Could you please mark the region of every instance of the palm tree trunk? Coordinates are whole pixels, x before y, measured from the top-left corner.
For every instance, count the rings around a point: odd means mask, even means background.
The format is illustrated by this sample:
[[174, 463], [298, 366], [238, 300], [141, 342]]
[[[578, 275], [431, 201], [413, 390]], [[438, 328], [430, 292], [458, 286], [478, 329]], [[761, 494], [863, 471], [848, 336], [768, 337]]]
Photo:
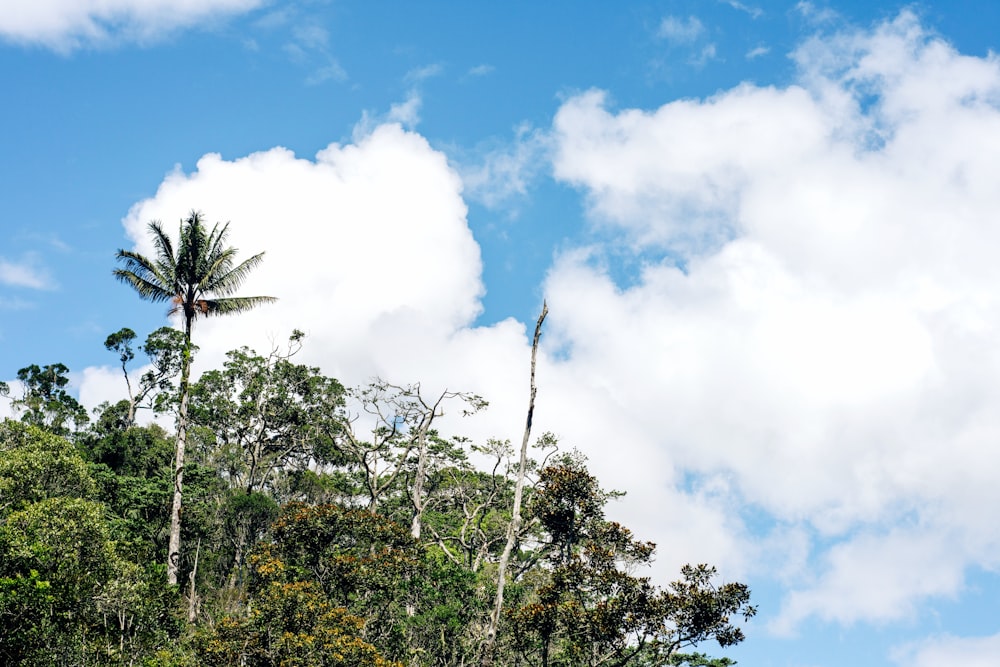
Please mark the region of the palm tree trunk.
[[180, 555], [180, 539], [183, 475], [187, 430], [187, 416], [191, 359], [191, 327], [193, 316], [185, 314], [185, 347], [183, 352], [182, 369], [180, 383], [180, 403], [178, 411], [177, 436], [175, 453], [174, 486], [170, 523], [167, 569], [167, 585], [177, 585], [178, 575]]

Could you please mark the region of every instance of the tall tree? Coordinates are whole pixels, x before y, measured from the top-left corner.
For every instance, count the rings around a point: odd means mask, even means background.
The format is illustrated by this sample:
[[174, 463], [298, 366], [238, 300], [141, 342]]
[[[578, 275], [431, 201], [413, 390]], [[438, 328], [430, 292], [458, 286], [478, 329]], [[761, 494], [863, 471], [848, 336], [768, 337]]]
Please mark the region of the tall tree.
[[750, 589], [741, 583], [714, 584], [716, 569], [707, 565], [683, 566], [681, 579], [660, 590], [648, 577], [635, 576], [633, 572], [652, 563], [655, 544], [636, 540], [629, 529], [604, 517], [605, 502], [623, 494], [603, 490], [578, 455], [568, 455], [541, 470], [530, 502], [530, 512], [547, 537], [541, 547], [547, 563], [541, 570], [542, 582], [528, 601], [508, 614], [511, 641], [528, 663], [544, 667], [637, 667], [641, 665], [712, 664], [696, 655], [678, 655], [679, 650], [713, 639], [723, 648], [742, 642], [744, 635], [733, 617], [749, 620], [757, 611], [750, 603]]
[[180, 546], [180, 519], [184, 457], [188, 424], [187, 415], [192, 345], [191, 336], [193, 322], [198, 317], [241, 313], [277, 299], [265, 296], [243, 297], [233, 296], [249, 274], [263, 259], [263, 251], [236, 265], [237, 248], [226, 246], [229, 225], [215, 225], [209, 233], [200, 212], [193, 211], [180, 224], [177, 249], [159, 221], [150, 222], [148, 227], [156, 252], [155, 258], [149, 258], [134, 251], [119, 250], [115, 258], [124, 266], [113, 271], [117, 279], [133, 287], [143, 299], [172, 304], [168, 313], [181, 315], [184, 326], [184, 347], [180, 379], [174, 481], [167, 568], [168, 586], [177, 584]]
[[482, 654], [482, 667], [492, 666], [494, 648], [503, 605], [506, 572], [511, 554], [518, 539], [521, 527], [521, 505], [527, 465], [527, 451], [532, 425], [537, 389], [535, 377], [537, 354], [543, 324], [548, 312], [547, 305], [543, 300], [543, 306], [535, 328], [531, 355], [529, 400], [525, 428], [521, 448], [511, 518], [508, 528], [506, 543], [497, 567], [497, 587], [494, 608], [488, 626]]

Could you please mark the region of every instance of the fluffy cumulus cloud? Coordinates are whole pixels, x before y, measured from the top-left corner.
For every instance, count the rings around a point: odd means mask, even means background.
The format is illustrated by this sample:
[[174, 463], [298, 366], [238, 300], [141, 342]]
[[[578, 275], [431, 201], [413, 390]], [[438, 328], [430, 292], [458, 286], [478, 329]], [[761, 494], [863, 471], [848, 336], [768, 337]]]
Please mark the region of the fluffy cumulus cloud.
[[[1000, 527], [981, 508], [1000, 504], [994, 471], [1000, 466], [1000, 352], [1000, 268], [993, 251], [1000, 243], [1000, 195], [995, 166], [1000, 150], [1000, 62], [960, 55], [906, 13], [872, 30], [815, 38], [797, 50], [798, 81], [782, 89], [743, 85], [705, 100], [675, 101], [653, 110], [614, 110], [607, 94], [592, 90], [564, 101], [543, 143], [557, 178], [581, 189], [598, 238], [614, 241], [562, 251], [544, 284], [551, 311], [539, 366], [538, 431], [551, 430], [586, 453], [604, 484], [630, 492], [612, 511], [645, 538], [659, 542], [663, 578], [685, 561], [717, 562], [729, 577], [768, 577], [786, 590], [782, 608], [770, 613], [770, 628], [789, 633], [809, 617], [837, 623], [889, 621], [915, 613], [926, 599], [960, 595], [968, 567], [999, 568]], [[230, 161], [207, 154], [192, 173], [171, 173], [153, 197], [134, 206], [124, 224], [140, 252], [152, 252], [145, 226], [153, 218], [171, 225], [194, 207], [213, 220], [232, 220], [231, 241], [244, 255], [266, 249], [265, 261], [245, 286], [244, 294], [274, 294], [280, 301], [249, 314], [198, 323], [199, 367], [218, 365], [227, 349], [246, 344], [265, 351], [299, 327], [309, 335], [302, 359], [353, 385], [372, 377], [480, 392], [492, 401], [487, 415], [445, 430], [519, 440], [526, 394], [527, 335], [522, 322], [475, 327], [482, 292], [480, 251], [467, 225], [462, 180], [441, 152], [395, 122], [364, 126], [351, 144], [332, 145], [309, 160], [278, 148]], [[623, 286], [612, 263], [631, 252], [643, 269]], [[112, 384], [106, 375], [93, 370], [81, 381], [96, 388]], [[937, 647], [919, 647], [924, 665]]]
[[[836, 622], [895, 619], [912, 613], [921, 600], [960, 593], [966, 567], [996, 568], [1000, 529], [982, 508], [1000, 503], [997, 484], [1000, 383], [1000, 293], [1000, 268], [992, 251], [1000, 244], [1000, 193], [995, 165], [1000, 153], [1000, 63], [995, 56], [968, 58], [923, 29], [913, 14], [905, 13], [871, 30], [816, 37], [797, 49], [798, 81], [784, 88], [743, 85], [704, 100], [677, 100], [654, 110], [614, 109], [604, 91], [589, 91], [565, 101], [554, 120], [554, 174], [584, 192], [593, 224], [639, 257], [644, 268], [634, 284], [618, 285], [605, 265], [611, 256], [593, 247], [565, 254], [550, 273], [547, 289], [564, 358], [557, 366], [579, 378], [575, 391], [604, 392], [603, 411], [628, 427], [606, 459], [622, 456], [622, 448], [648, 454], [664, 479], [705, 497], [704, 507], [754, 507], [771, 517], [775, 534], [807, 535], [812, 546], [771, 627], [787, 632], [812, 615]], [[774, 571], [773, 555], [754, 534], [744, 552], [758, 572]]]
[[219, 17], [246, 12], [263, 4], [263, 0], [5, 0], [0, 6], [0, 38], [17, 43], [37, 44], [62, 52], [67, 52], [85, 46], [100, 46], [124, 40], [143, 42], [154, 41], [176, 29], [199, 25]]
[[[454, 423], [453, 431], [516, 438], [523, 401], [527, 347], [524, 325], [509, 320], [488, 328], [473, 328], [483, 290], [479, 248], [467, 224], [460, 179], [441, 154], [418, 135], [390, 122], [361, 130], [352, 144], [332, 144], [312, 159], [298, 158], [286, 149], [276, 148], [229, 162], [214, 154], [204, 155], [193, 172], [168, 174], [154, 196], [135, 205], [124, 221], [126, 231], [142, 254], [154, 254], [147, 223], [159, 219], [174, 237], [180, 221], [191, 209], [201, 210], [210, 223], [231, 221], [229, 241], [243, 258], [265, 250], [264, 261], [241, 288], [242, 295], [277, 295], [279, 302], [236, 317], [198, 320], [193, 336], [200, 347], [195, 372], [220, 366], [227, 351], [245, 345], [264, 353], [282, 345], [294, 328], [308, 334], [301, 359], [350, 385], [359, 385], [378, 375], [396, 383], [422, 382], [426, 391], [458, 390], [479, 392], [491, 399], [490, 422]], [[90, 369], [84, 374], [81, 395], [89, 405], [114, 396], [121, 386], [113, 369]], [[511, 396], [510, 408], [505, 407], [504, 396]]]
[[[242, 295], [274, 294], [280, 301], [236, 317], [198, 320], [193, 334], [199, 347], [195, 373], [221, 365], [226, 351], [245, 345], [264, 353], [281, 344], [295, 327], [308, 334], [300, 358], [353, 387], [378, 376], [400, 384], [418, 382], [431, 395], [446, 389], [476, 392], [490, 400], [488, 411], [473, 418], [447, 417], [442, 432], [467, 435], [481, 442], [493, 437], [520, 442], [526, 408], [530, 344], [526, 325], [509, 319], [488, 327], [474, 325], [484, 292], [480, 251], [467, 223], [462, 180], [443, 155], [418, 135], [389, 120], [377, 125], [363, 119], [351, 144], [334, 144], [307, 160], [279, 147], [231, 161], [212, 154], [202, 157], [193, 173], [169, 173], [154, 196], [135, 205], [124, 221], [126, 232], [143, 255], [155, 252], [148, 233], [148, 221], [160, 219], [174, 236], [180, 219], [192, 209], [201, 210], [209, 221], [230, 221], [230, 241], [244, 257], [264, 249], [264, 261], [241, 288]], [[691, 495], [676, 487], [665, 457], [642, 428], [631, 429], [620, 420], [610, 387], [595, 386], [591, 378], [555, 364], [547, 346], [539, 361], [540, 396], [534, 433], [558, 432], [565, 448], [579, 447], [587, 451], [608, 487], [629, 489], [632, 502], [615, 509], [641, 535], [670, 545], [663, 548], [663, 577], [676, 574], [676, 566], [687, 559], [718, 562], [736, 551], [740, 526], [733, 522], [725, 496], [707, 488]], [[81, 375], [80, 397], [87, 406], [119, 397], [122, 386], [117, 369], [87, 368]], [[623, 455], [643, 464], [630, 469], [618, 465]], [[624, 438], [636, 448], [608, 447]]]

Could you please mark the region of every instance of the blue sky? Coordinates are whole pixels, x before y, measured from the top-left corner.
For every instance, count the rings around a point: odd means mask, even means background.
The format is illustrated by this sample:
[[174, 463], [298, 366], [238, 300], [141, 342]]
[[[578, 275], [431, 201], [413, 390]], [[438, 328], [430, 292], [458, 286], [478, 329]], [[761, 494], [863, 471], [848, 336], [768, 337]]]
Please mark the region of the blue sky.
[[787, 667], [993, 665], [1000, 654], [1000, 532], [990, 510], [998, 504], [1000, 268], [994, 258], [1000, 241], [1000, 63], [995, 55], [1000, 6], [985, 0], [917, 3], [716, 1], [495, 3], [236, 0], [9, 0], [0, 6], [3, 241], [0, 247], [0, 378], [32, 363], [67, 363], [81, 400], [92, 406], [125, 390], [102, 340], [125, 325], [144, 335], [165, 322], [163, 308], [143, 303], [110, 277], [118, 247], [149, 249], [144, 225], [157, 218], [172, 226], [192, 208], [232, 225], [232, 240], [243, 252], [268, 252], [246, 292], [279, 296], [280, 304], [237, 319], [203, 322], [196, 331], [204, 370], [244, 343], [262, 351], [297, 327], [307, 331], [306, 359], [351, 385], [373, 376], [482, 393], [491, 410], [453, 428], [474, 437], [518, 438], [525, 398], [527, 333], [544, 297], [551, 308], [539, 371], [539, 426], [586, 453], [601, 480], [630, 493], [614, 510], [640, 535], [661, 545], [655, 576], [666, 583], [687, 560], [713, 562], [729, 578], [749, 582], [761, 607], [744, 645], [728, 653], [743, 664]]

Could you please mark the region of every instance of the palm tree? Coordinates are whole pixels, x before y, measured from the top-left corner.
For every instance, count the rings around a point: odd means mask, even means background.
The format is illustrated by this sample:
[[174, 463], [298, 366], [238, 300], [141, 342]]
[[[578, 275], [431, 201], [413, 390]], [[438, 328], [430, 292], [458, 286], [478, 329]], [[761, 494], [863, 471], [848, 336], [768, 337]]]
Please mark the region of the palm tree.
[[149, 222], [149, 228], [156, 250], [156, 258], [148, 258], [136, 252], [119, 250], [116, 257], [125, 267], [113, 270], [117, 279], [133, 287], [144, 300], [171, 303], [169, 314], [181, 314], [184, 322], [184, 344], [179, 392], [180, 400], [178, 412], [173, 495], [167, 565], [167, 585], [176, 585], [179, 561], [183, 466], [187, 433], [190, 368], [192, 353], [191, 331], [193, 322], [198, 317], [241, 313], [263, 304], [277, 301], [274, 297], [232, 297], [248, 275], [262, 260], [264, 253], [260, 253], [234, 266], [237, 249], [225, 246], [228, 233], [228, 223], [221, 227], [217, 224], [208, 233], [200, 212], [193, 211], [180, 224], [179, 241], [176, 252], [170, 238], [164, 231], [159, 221]]

